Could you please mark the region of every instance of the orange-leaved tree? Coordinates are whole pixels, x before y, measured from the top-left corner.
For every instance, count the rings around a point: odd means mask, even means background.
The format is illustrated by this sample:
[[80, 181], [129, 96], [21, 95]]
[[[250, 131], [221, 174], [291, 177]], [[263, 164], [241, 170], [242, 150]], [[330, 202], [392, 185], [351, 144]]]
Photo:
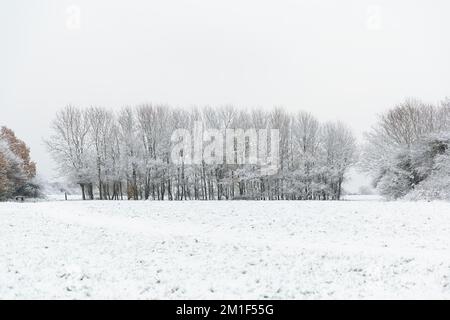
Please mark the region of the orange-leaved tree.
[[0, 199], [5, 199], [19, 193], [27, 193], [32, 179], [36, 176], [36, 165], [30, 158], [30, 150], [24, 142], [16, 137], [14, 132], [5, 126], [0, 129]]

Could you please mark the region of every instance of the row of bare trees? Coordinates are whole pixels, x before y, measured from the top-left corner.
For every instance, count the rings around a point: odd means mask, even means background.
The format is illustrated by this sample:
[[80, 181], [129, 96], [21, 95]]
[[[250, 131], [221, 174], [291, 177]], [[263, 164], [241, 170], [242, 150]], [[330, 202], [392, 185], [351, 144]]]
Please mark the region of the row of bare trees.
[[[218, 108], [206, 107], [202, 108], [178, 109], [163, 105], [143, 105], [132, 108], [127, 106], [116, 113], [106, 108], [92, 107], [85, 109], [69, 106], [58, 111], [52, 125], [53, 135], [45, 142], [58, 166], [60, 173], [71, 181], [80, 185], [83, 199], [127, 199], [188, 200], [255, 199], [340, 199], [345, 173], [355, 159], [355, 140], [349, 129], [342, 123], [319, 123], [311, 114], [303, 112], [291, 114], [279, 107], [269, 111], [258, 109], [248, 111], [228, 106]], [[175, 163], [171, 157], [171, 151], [176, 143], [170, 137], [176, 129], [192, 129], [200, 121], [205, 128], [216, 128], [222, 131], [232, 128], [249, 129], [279, 129], [279, 158], [277, 171], [264, 175], [257, 164], [209, 163], [203, 161], [195, 164]]]

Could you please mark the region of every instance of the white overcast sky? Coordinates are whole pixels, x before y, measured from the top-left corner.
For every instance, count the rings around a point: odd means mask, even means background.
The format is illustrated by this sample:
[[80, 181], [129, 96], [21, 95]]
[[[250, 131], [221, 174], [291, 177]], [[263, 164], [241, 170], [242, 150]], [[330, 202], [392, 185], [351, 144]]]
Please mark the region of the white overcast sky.
[[[164, 103], [177, 106], [233, 104], [237, 106], [269, 108], [274, 105], [283, 106], [292, 111], [303, 110], [310, 111], [323, 121], [345, 120], [359, 137], [374, 123], [377, 114], [408, 97], [417, 97], [434, 104], [450, 94], [450, 0], [392, 0], [388, 1], [344, 0], [275, 1], [253, 0], [185, 0], [117, 0], [52, 0], [0, 0], [0, 124], [12, 128], [30, 147], [40, 173], [53, 178], [53, 165], [41, 141], [49, 135], [49, 124], [57, 109], [69, 103], [81, 106], [97, 105], [115, 108], [147, 102]], [[79, 25], [75, 22], [78, 9], [80, 14]]]

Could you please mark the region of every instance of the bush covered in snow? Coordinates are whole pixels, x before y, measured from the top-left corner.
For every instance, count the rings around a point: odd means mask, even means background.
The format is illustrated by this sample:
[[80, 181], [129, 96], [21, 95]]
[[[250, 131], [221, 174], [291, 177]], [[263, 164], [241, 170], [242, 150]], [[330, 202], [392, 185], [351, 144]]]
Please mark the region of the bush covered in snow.
[[374, 183], [380, 194], [390, 199], [406, 197], [410, 199], [449, 199], [450, 174], [450, 159], [449, 155], [450, 133], [450, 100], [448, 99], [437, 106], [426, 105], [416, 100], [408, 100], [381, 116], [379, 122], [367, 136], [368, 143], [362, 153], [361, 164], [364, 169], [375, 177]]
[[425, 160], [424, 156], [420, 158], [425, 161], [424, 167], [418, 167], [422, 170], [423, 180], [405, 196], [406, 198], [415, 200], [422, 199], [431, 200], [435, 199], [446, 200], [450, 200], [450, 131], [441, 135], [432, 137], [425, 145], [428, 147], [425, 154], [430, 157]]

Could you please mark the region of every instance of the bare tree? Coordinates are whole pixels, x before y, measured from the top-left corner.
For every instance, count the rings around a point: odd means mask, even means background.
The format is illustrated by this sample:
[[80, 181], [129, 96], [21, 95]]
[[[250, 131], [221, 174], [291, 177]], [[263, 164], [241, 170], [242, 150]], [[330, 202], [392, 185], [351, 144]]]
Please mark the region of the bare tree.
[[81, 186], [83, 200], [86, 199], [86, 190], [90, 198], [93, 198], [92, 185], [90, 178], [90, 170], [88, 154], [88, 134], [90, 127], [89, 123], [86, 119], [86, 113], [70, 105], [57, 112], [56, 116], [51, 125], [54, 134], [45, 142], [51, 154], [58, 165], [61, 173], [68, 176]]

